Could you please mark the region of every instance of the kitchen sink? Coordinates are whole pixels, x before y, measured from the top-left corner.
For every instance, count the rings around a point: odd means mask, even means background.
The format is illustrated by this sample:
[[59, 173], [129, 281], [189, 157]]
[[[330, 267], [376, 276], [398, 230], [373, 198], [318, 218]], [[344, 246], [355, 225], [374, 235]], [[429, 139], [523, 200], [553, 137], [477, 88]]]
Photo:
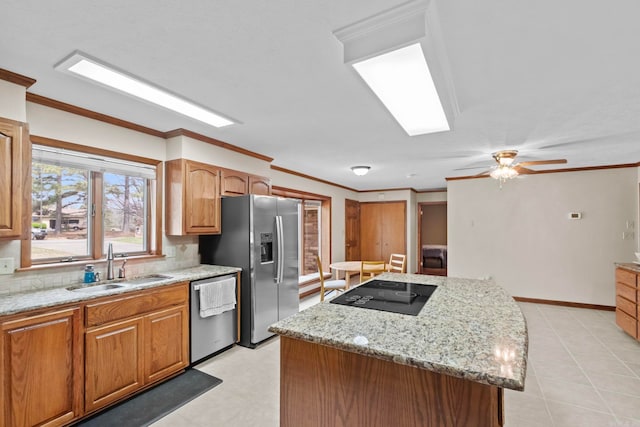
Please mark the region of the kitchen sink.
[[156, 282], [172, 278], [172, 276], [165, 275], [159, 274], [150, 274], [152, 275], [142, 276], [137, 278], [129, 279], [125, 279], [122, 283], [129, 285], [134, 284], [143, 284]]
[[85, 286], [76, 286], [67, 288], [67, 290], [75, 292], [91, 293], [96, 292], [100, 292], [102, 291], [125, 287], [125, 285], [119, 284], [115, 284], [110, 284], [91, 285]]

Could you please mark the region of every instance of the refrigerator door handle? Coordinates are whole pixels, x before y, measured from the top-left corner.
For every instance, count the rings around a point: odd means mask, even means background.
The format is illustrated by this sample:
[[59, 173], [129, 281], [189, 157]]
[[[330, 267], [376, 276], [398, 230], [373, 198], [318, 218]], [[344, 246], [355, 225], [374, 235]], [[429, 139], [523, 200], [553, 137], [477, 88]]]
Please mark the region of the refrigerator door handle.
[[284, 240], [283, 229], [282, 216], [276, 216], [276, 226], [277, 248], [277, 256], [276, 279], [276, 283], [280, 284], [283, 280], [284, 272]]

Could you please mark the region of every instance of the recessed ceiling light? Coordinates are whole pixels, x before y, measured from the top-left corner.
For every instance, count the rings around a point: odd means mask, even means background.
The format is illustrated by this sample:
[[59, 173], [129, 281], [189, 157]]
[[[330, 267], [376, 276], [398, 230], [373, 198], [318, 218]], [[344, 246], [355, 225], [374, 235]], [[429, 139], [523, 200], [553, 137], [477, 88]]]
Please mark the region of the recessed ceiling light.
[[352, 64], [355, 69], [378, 97], [397, 121], [410, 136], [451, 130], [449, 125], [432, 78], [420, 44], [416, 43], [408, 46]]
[[183, 98], [173, 94], [168, 91], [101, 62], [85, 54], [76, 51], [55, 66], [55, 69], [81, 77], [154, 104], [216, 127], [221, 127], [233, 124], [234, 122], [220, 115]]

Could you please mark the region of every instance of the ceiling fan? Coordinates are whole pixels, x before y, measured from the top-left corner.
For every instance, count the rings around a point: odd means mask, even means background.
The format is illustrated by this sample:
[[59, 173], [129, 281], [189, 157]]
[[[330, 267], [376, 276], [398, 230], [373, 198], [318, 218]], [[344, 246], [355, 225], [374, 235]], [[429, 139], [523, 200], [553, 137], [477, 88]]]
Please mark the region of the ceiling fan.
[[515, 163], [515, 159], [518, 153], [518, 150], [502, 150], [492, 154], [492, 156], [497, 163], [497, 165], [490, 169], [474, 176], [478, 176], [488, 175], [495, 179], [498, 179], [502, 182], [515, 177], [521, 174], [536, 174], [538, 171], [528, 168], [530, 166], [552, 164], [563, 164], [568, 163], [566, 159], [545, 160], [527, 161]]

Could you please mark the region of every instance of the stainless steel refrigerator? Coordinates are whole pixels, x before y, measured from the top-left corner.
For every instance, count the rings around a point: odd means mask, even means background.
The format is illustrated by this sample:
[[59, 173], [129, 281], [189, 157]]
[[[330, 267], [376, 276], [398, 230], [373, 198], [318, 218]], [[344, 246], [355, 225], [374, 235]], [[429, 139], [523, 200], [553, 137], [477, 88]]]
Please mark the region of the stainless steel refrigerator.
[[271, 324], [298, 312], [299, 308], [298, 279], [298, 217], [299, 201], [271, 196], [247, 195], [243, 196], [222, 198], [221, 204], [222, 234], [213, 236], [200, 236], [200, 254], [202, 263], [242, 267], [240, 304], [241, 312], [240, 345], [253, 348], [257, 344], [273, 335], [267, 329]]

